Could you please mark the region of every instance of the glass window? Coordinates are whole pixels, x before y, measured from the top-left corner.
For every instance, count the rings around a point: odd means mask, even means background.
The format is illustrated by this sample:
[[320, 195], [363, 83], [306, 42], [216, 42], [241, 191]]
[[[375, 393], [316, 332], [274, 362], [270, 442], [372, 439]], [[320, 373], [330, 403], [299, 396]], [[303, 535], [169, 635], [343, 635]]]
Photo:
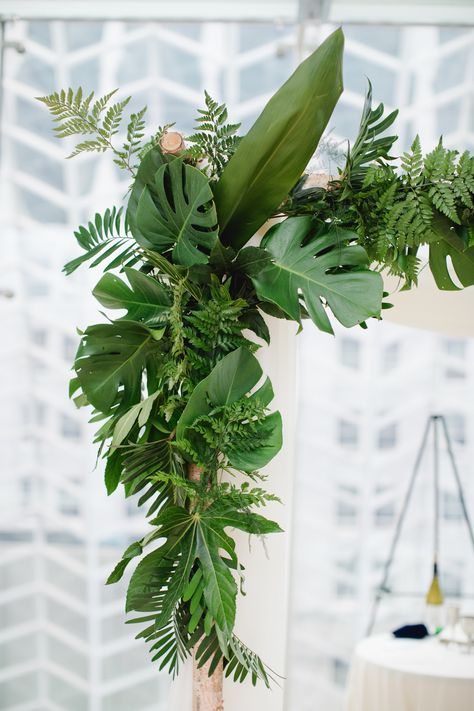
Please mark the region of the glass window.
[[66, 415], [61, 415], [60, 421], [61, 425], [61, 436], [67, 439], [80, 440], [82, 431], [80, 424], [75, 420], [73, 418]]
[[349, 504], [344, 501], [338, 501], [336, 507], [336, 515], [338, 523], [344, 525], [353, 525], [357, 522], [358, 511], [356, 505]]
[[400, 357], [400, 342], [393, 342], [381, 348], [381, 366], [382, 372], [389, 372], [392, 370], [398, 365]]
[[376, 508], [375, 513], [375, 525], [378, 527], [382, 527], [391, 525], [393, 521], [395, 514], [395, 507], [393, 502], [392, 502]]
[[345, 599], [348, 598], [350, 599], [354, 597], [355, 593], [355, 587], [352, 585], [346, 582], [336, 581], [336, 588], [335, 592], [337, 598], [341, 599], [341, 598]]
[[454, 521], [462, 519], [463, 515], [460, 500], [458, 495], [453, 493], [447, 492], [442, 492], [442, 514], [445, 519]]
[[333, 661], [333, 677], [335, 684], [339, 687], [344, 688], [346, 684], [349, 668], [349, 666], [346, 660], [338, 658], [334, 658]]
[[30, 337], [33, 343], [38, 346], [45, 346], [47, 342], [48, 335], [48, 331], [44, 328], [33, 328], [30, 333]]
[[397, 442], [397, 423], [392, 423], [379, 430], [377, 437], [377, 448], [383, 450], [388, 449], [392, 449], [396, 446]]
[[352, 338], [341, 338], [340, 343], [340, 353], [341, 363], [345, 366], [355, 369], [360, 368], [361, 352], [360, 343]]
[[451, 367], [445, 368], [445, 378], [449, 380], [466, 380], [466, 371], [463, 369]]
[[69, 335], [65, 335], [62, 340], [62, 355], [65, 361], [69, 363], [72, 363], [75, 357], [78, 345], [78, 338], [75, 338]]
[[58, 504], [59, 511], [66, 516], [78, 516], [80, 513], [80, 509], [77, 500], [69, 493], [61, 489], [58, 494], [59, 501]]
[[464, 414], [460, 413], [451, 413], [446, 416], [446, 422], [448, 431], [450, 436], [456, 443], [461, 444], [466, 444], [466, 422]]
[[341, 446], [349, 448], [356, 448], [358, 444], [358, 429], [357, 425], [349, 421], [341, 418], [338, 422], [338, 441]]
[[466, 354], [466, 349], [467, 345], [465, 340], [459, 339], [445, 339], [442, 341], [443, 349], [444, 351], [451, 356], [461, 359], [465, 358]]

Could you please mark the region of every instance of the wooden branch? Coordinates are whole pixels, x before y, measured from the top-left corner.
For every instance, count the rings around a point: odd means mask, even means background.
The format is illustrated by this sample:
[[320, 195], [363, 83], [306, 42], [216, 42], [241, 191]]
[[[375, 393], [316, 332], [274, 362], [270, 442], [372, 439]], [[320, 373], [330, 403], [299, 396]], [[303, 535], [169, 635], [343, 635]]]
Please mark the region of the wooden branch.
[[209, 677], [208, 673], [212, 658], [199, 669], [193, 651], [193, 702], [192, 711], [224, 711], [223, 692], [223, 665], [222, 658], [213, 674]]
[[179, 132], [171, 131], [166, 131], [160, 139], [159, 144], [162, 152], [167, 154], [178, 155], [185, 149], [185, 145], [183, 137]]
[[[193, 651], [193, 677], [192, 700], [192, 711], [224, 711], [223, 692], [223, 660], [221, 659], [213, 674], [209, 677], [208, 673], [212, 658], [200, 668], [198, 668], [198, 663], [195, 657], [196, 650], [200, 643], [199, 641]], [[195, 482], [199, 482], [202, 474], [202, 469], [194, 463], [190, 463], [187, 468], [188, 480]]]

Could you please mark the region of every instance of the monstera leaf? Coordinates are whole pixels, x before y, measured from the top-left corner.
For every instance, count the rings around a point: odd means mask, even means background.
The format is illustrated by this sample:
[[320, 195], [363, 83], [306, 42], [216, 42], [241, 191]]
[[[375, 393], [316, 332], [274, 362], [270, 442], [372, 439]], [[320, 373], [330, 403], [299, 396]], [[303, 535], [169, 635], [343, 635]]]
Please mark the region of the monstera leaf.
[[138, 201], [135, 217], [136, 231], [134, 235], [140, 244], [144, 236], [143, 246], [150, 246], [160, 253], [171, 252], [173, 262], [185, 266], [208, 263], [211, 252], [217, 241], [217, 218], [211, 189], [208, 180], [202, 172], [179, 159], [175, 159], [169, 163], [164, 164], [156, 171], [153, 182], [145, 185]]
[[344, 41], [343, 32], [339, 29], [329, 36], [313, 54], [304, 61], [271, 99], [251, 129], [241, 141], [214, 189], [222, 242], [235, 248], [241, 248], [274, 212], [303, 173], [318, 144], [343, 88], [342, 77], [342, 56]]
[[143, 371], [146, 370], [148, 380], [152, 382], [158, 368], [160, 348], [158, 342], [164, 331], [151, 329], [139, 323], [128, 321], [118, 321], [114, 323], [93, 325], [85, 330], [77, 353], [74, 367], [83, 392], [91, 405], [101, 412], [108, 413], [113, 406], [118, 406], [120, 410], [126, 409], [140, 401]]
[[136, 221], [136, 215], [139, 199], [146, 185], [153, 184], [156, 173], [159, 168], [174, 160], [175, 156], [168, 154], [163, 154], [157, 145], [147, 152], [140, 164], [131, 191], [127, 207], [127, 222], [133, 235], [139, 244], [150, 249], [153, 246], [139, 230]]
[[438, 212], [433, 219], [434, 234], [437, 239], [429, 244], [429, 260], [430, 268], [438, 288], [444, 290], [455, 290], [459, 288], [453, 281], [448, 268], [448, 259], [450, 259], [455, 272], [461, 284], [465, 287], [474, 285], [474, 246], [469, 246], [462, 238], [463, 227], [453, 229], [448, 219]]
[[324, 232], [311, 237], [311, 218], [306, 216], [290, 218], [270, 229], [262, 242], [262, 248], [247, 247], [239, 254], [239, 263], [251, 278], [260, 298], [274, 303], [295, 321], [300, 322], [301, 318], [300, 295], [303, 299], [306, 310], [318, 328], [329, 333], [333, 332], [326, 310], [326, 305], [331, 309], [335, 317], [346, 327], [353, 326], [372, 316], [380, 316], [383, 286], [381, 275], [367, 269], [368, 259], [363, 247], [347, 243], [358, 236], [344, 230], [324, 228]]
[[127, 313], [124, 319], [143, 322], [151, 326], [161, 323], [168, 312], [171, 304], [166, 290], [160, 285], [156, 279], [134, 269], [124, 269], [125, 273], [130, 284], [130, 287], [118, 277], [111, 273], [106, 273], [100, 280], [94, 289], [93, 294], [103, 306], [113, 309], [126, 309]]
[[[245, 397], [259, 381], [262, 375], [262, 370], [256, 358], [247, 350], [241, 347], [221, 359], [207, 377], [196, 386], [178, 422], [176, 434], [178, 440], [186, 437], [186, 432], [200, 416], [210, 415], [213, 409], [233, 404]], [[254, 442], [249, 442], [247, 446], [240, 441], [237, 446], [232, 443], [223, 449], [231, 465], [246, 471], [253, 471], [265, 466], [280, 450], [282, 443], [282, 426], [280, 413], [276, 412], [263, 418], [258, 424], [258, 431], [255, 435]], [[259, 397], [262, 406], [266, 406], [273, 393], [268, 379], [259, 391], [250, 396], [250, 400]]]

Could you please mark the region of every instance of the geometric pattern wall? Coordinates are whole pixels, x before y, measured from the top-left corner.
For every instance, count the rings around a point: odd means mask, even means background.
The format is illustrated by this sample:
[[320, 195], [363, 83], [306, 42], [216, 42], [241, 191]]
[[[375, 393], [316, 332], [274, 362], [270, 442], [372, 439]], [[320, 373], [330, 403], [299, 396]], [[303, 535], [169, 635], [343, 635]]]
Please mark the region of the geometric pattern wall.
[[[143, 521], [134, 504], [125, 502], [118, 492], [107, 501], [85, 414], [67, 400], [67, 383], [77, 340], [75, 329], [95, 321], [96, 305], [86, 296], [99, 276], [84, 268], [65, 279], [60, 267], [77, 253], [71, 232], [94, 211], [120, 202], [127, 190], [127, 181], [107, 158], [87, 157], [65, 162], [68, 145], [53, 138], [48, 112], [32, 98], [69, 85], [102, 93], [119, 86], [121, 95], [133, 94], [132, 109], [147, 104], [150, 128], [175, 119], [180, 130], [189, 132], [204, 89], [228, 103], [231, 116], [248, 128], [275, 88], [290, 74], [298, 56], [317, 44], [316, 31], [308, 30], [298, 48], [296, 28], [268, 24], [168, 23], [21, 21], [6, 24], [6, 39], [22, 42], [25, 53], [5, 52], [0, 177], [2, 195], [0, 262], [0, 315], [3, 331], [0, 346], [0, 710], [11, 711], [166, 711], [169, 680], [150, 664], [144, 644], [133, 640], [133, 628], [124, 626], [123, 586], [104, 587], [103, 581], [127, 542], [143, 534]], [[401, 486], [400, 467], [409, 464], [419, 429], [435, 392], [454, 423], [468, 464], [472, 413], [467, 412], [465, 394], [473, 381], [471, 344], [446, 342], [386, 327], [363, 334], [352, 332], [334, 340], [310, 332], [301, 337], [301, 392], [295, 542], [310, 534], [315, 542], [295, 557], [288, 711], [306, 711], [304, 697], [326, 699], [320, 708], [336, 710], [350, 648], [362, 629], [366, 607]], [[472, 76], [474, 42], [472, 32], [432, 28], [346, 27], [345, 94], [330, 124], [332, 140], [354, 137], [368, 74], [377, 98], [401, 106], [399, 129], [403, 146], [418, 131], [427, 149], [442, 132], [447, 144], [474, 147], [474, 112]], [[361, 549], [362, 535], [377, 551], [355, 561], [351, 551]], [[372, 360], [393, 364], [373, 380]], [[330, 538], [338, 544], [329, 550], [322, 544]], [[427, 373], [436, 373], [436, 389]], [[323, 387], [317, 372], [326, 372]]]

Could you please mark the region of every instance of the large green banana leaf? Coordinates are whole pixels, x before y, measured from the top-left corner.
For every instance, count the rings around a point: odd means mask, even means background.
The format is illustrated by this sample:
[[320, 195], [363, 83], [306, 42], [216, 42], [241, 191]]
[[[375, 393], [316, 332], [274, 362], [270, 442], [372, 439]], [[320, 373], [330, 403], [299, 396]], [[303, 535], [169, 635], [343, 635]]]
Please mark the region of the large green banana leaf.
[[[474, 246], [469, 246], [451, 226], [450, 222], [442, 215], [438, 213], [433, 221], [434, 233], [439, 239], [430, 243], [429, 248], [429, 260], [430, 268], [438, 288], [444, 290], [455, 290], [459, 288], [453, 281], [448, 268], [447, 260], [450, 259], [455, 272], [461, 284], [465, 287], [474, 285]], [[463, 228], [456, 228], [461, 232]]]
[[235, 153], [227, 165], [214, 189], [222, 243], [238, 248], [242, 247], [275, 211], [293, 186], [301, 176], [316, 148], [343, 88], [342, 77], [342, 58], [344, 39], [342, 30], [338, 29], [327, 38], [315, 52], [302, 63], [288, 80], [271, 99], [247, 135], [241, 140]]
[[368, 258], [364, 248], [347, 242], [358, 236], [344, 230], [325, 228], [323, 232], [311, 238], [311, 219], [308, 215], [288, 219], [270, 229], [262, 242], [262, 248], [247, 247], [239, 254], [239, 263], [251, 278], [260, 298], [274, 303], [295, 321], [300, 322], [301, 318], [300, 295], [304, 300], [304, 304], [310, 317], [321, 330], [334, 333], [326, 309], [326, 304], [343, 326], [350, 327], [362, 322], [369, 317], [380, 316], [383, 288], [381, 275], [368, 269]]
[[171, 251], [174, 263], [186, 266], [208, 263], [211, 252], [217, 241], [217, 216], [209, 181], [201, 171], [185, 163], [180, 158], [169, 163], [163, 164], [156, 172], [153, 183], [145, 185], [138, 201], [135, 217], [137, 229], [136, 238], [139, 243], [143, 235], [145, 239], [144, 247], [150, 245], [160, 253]]

